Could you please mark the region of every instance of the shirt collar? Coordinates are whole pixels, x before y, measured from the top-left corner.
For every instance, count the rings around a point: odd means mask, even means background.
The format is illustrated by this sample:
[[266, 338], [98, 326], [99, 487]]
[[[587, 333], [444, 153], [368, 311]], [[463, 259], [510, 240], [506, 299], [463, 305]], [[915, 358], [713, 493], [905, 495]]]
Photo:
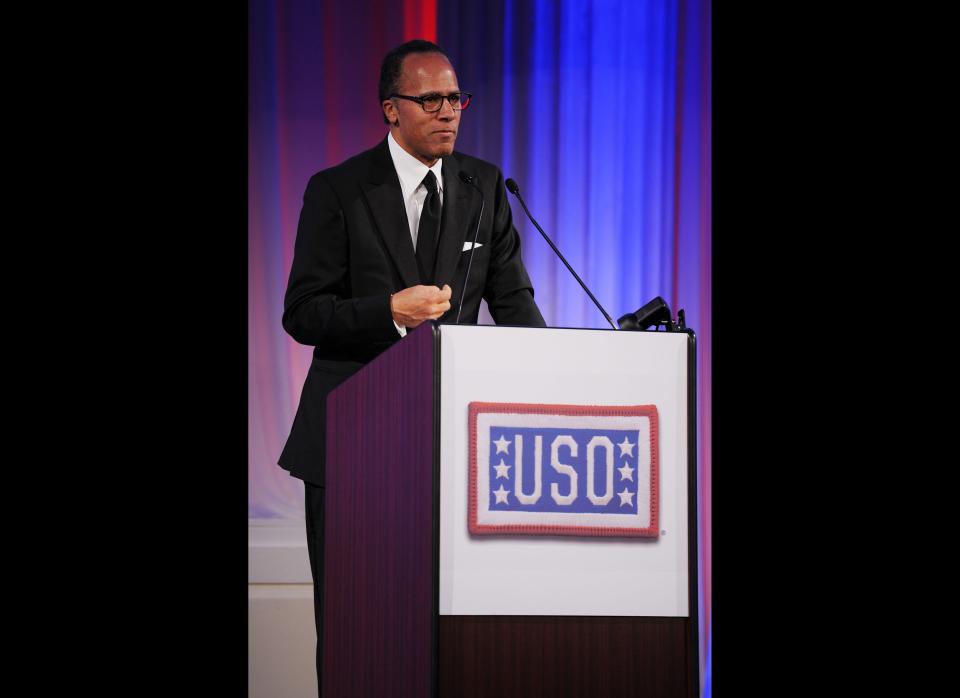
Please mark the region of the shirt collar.
[[422, 182], [428, 171], [433, 171], [437, 179], [439, 189], [442, 193], [443, 187], [442, 170], [443, 158], [438, 158], [434, 166], [430, 168], [408, 153], [398, 144], [390, 131], [387, 138], [390, 153], [399, 179], [405, 201], [409, 198]]

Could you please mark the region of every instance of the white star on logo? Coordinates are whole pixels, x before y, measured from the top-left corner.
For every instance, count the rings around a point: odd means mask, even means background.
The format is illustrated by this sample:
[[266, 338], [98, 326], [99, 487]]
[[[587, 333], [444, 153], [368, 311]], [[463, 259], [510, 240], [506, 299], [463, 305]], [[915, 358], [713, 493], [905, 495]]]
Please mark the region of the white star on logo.
[[621, 506], [627, 505], [632, 506], [633, 504], [632, 498], [633, 496], [633, 492], [629, 492], [626, 487], [622, 492], [617, 493], [620, 498], [621, 502]]
[[632, 475], [634, 469], [629, 466], [626, 462], [622, 467], [616, 469], [621, 472], [621, 479], [626, 480], [633, 480]]
[[512, 466], [504, 464], [502, 457], [499, 464], [493, 466], [497, 473], [496, 479], [505, 478], [509, 479], [508, 469]]
[[494, 490], [493, 493], [496, 498], [496, 503], [508, 503], [507, 499], [509, 492], [505, 490], [502, 484], [498, 490]]
[[635, 445], [628, 440], [627, 436], [624, 436], [624, 441], [616, 445], [621, 449], [620, 455], [622, 456], [627, 455], [631, 457], [633, 456], [633, 448]]
[[508, 448], [511, 443], [505, 439], [503, 435], [501, 435], [500, 439], [493, 442], [497, 447], [496, 453], [499, 454], [499, 453], [508, 452]]

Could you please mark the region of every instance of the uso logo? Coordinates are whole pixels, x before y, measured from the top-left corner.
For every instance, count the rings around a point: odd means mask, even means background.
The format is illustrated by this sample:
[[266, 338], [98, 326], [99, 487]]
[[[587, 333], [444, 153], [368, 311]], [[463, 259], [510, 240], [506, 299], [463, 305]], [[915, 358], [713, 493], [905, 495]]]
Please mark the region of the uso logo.
[[471, 534], [573, 535], [578, 536], [658, 536], [658, 413], [655, 405], [625, 406], [588, 406], [474, 402], [469, 404], [469, 486], [468, 523]]

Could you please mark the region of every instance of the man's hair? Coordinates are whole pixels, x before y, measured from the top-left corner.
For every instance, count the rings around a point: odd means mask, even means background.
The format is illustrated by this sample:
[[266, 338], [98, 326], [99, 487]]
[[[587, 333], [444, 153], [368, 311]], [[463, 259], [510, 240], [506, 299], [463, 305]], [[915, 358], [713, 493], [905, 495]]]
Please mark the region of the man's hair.
[[[400, 78], [402, 74], [402, 66], [404, 58], [408, 55], [416, 53], [437, 53], [450, 60], [445, 51], [437, 44], [421, 39], [414, 39], [398, 46], [385, 55], [381, 67], [379, 85], [379, 102], [382, 110], [382, 103], [389, 98], [389, 95], [397, 92]], [[384, 122], [390, 124], [385, 114], [383, 114]]]

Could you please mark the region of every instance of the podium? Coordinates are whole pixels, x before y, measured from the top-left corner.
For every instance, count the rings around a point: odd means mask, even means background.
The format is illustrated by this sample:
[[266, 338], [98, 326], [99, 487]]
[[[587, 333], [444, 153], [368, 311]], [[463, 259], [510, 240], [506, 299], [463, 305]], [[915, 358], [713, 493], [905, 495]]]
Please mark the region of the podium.
[[328, 396], [322, 696], [455, 698], [524, 696], [698, 696], [698, 674], [695, 337], [690, 333], [444, 325], [425, 322], [338, 387]]

